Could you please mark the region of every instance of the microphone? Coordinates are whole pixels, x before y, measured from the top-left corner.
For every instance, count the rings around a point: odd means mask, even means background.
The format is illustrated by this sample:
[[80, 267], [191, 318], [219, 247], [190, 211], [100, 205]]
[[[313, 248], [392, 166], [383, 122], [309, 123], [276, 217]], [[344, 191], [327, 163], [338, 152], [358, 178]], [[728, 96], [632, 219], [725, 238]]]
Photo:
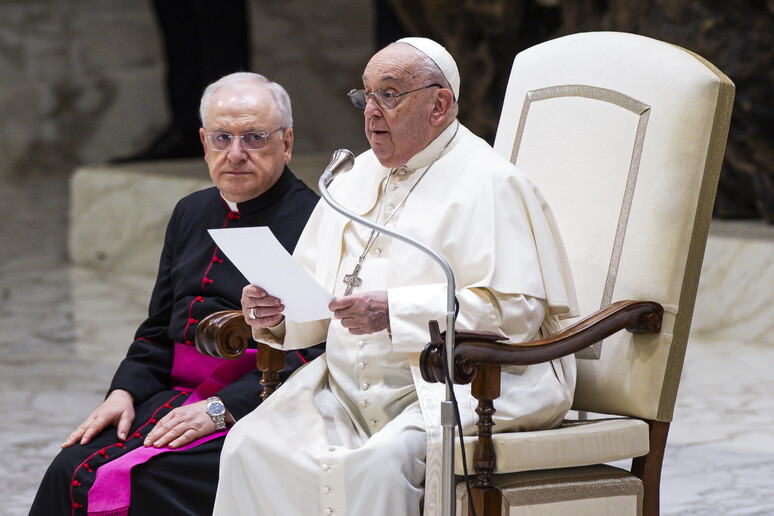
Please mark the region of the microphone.
[[354, 156], [352, 152], [346, 149], [339, 149], [333, 153], [331, 160], [321, 177], [320, 180], [327, 187], [337, 173], [346, 171], [352, 168], [354, 163]]

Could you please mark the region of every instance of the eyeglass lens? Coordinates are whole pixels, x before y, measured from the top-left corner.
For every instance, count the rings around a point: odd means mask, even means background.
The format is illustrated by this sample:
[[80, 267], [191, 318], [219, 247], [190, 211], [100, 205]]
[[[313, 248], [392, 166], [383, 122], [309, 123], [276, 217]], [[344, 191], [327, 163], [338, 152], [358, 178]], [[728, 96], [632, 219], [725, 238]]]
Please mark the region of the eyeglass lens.
[[[282, 129], [282, 127], [268, 134], [261, 132], [250, 132], [239, 135], [241, 142], [245, 149], [250, 150], [259, 150], [265, 146], [269, 136]], [[207, 133], [207, 136], [213, 149], [222, 151], [230, 148], [234, 138], [233, 134], [222, 132]]]
[[389, 110], [394, 109], [397, 104], [397, 99], [402, 96], [432, 87], [443, 87], [439, 84], [435, 83], [397, 94], [390, 91], [379, 90], [372, 92], [367, 92], [363, 89], [354, 89], [347, 93], [354, 106], [361, 109], [365, 109], [369, 97], [373, 96], [378, 104], [383, 108]]
[[354, 106], [361, 109], [365, 109], [369, 97], [373, 96], [378, 104], [385, 109], [393, 109], [396, 105], [397, 96], [390, 92], [379, 90], [372, 93], [366, 91], [362, 89], [356, 90], [352, 89], [348, 94]]

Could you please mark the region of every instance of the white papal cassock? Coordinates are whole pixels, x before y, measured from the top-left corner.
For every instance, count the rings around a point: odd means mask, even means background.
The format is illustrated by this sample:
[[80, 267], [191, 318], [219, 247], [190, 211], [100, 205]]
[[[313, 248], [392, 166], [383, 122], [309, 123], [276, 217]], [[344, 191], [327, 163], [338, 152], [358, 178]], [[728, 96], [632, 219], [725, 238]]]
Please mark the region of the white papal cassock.
[[[387, 289], [391, 331], [353, 337], [336, 319], [300, 324], [289, 321], [277, 328], [256, 332], [256, 339], [284, 349], [305, 348], [327, 339], [327, 353], [301, 370], [256, 410], [239, 421], [229, 433], [223, 451], [214, 515], [401, 515], [440, 513], [441, 457], [440, 401], [444, 399], [444, 385], [424, 383], [417, 368], [419, 354], [429, 340], [428, 321], [434, 319], [445, 325], [446, 279], [438, 264], [418, 250], [382, 234], [373, 245], [361, 270], [362, 285], [353, 292]], [[353, 169], [334, 180], [330, 192], [339, 202], [356, 212], [386, 224], [427, 244], [446, 258], [454, 270], [460, 307], [457, 328], [498, 331], [514, 341], [523, 341], [558, 328], [557, 316], [576, 314], [575, 294], [564, 250], [552, 217], [539, 192], [514, 167], [456, 121], [433, 142], [392, 174], [368, 151], [357, 158]], [[575, 360], [570, 357], [547, 364], [508, 368], [496, 406], [495, 431], [556, 427], [571, 405], [575, 379]], [[340, 297], [344, 293], [343, 276], [351, 273], [371, 231], [339, 215], [321, 201], [307, 224], [293, 256], [324, 286]], [[476, 403], [468, 385], [455, 387], [466, 435], [474, 432]], [[418, 179], [451, 138], [451, 143], [418, 183]], [[404, 204], [400, 202], [417, 183]]]

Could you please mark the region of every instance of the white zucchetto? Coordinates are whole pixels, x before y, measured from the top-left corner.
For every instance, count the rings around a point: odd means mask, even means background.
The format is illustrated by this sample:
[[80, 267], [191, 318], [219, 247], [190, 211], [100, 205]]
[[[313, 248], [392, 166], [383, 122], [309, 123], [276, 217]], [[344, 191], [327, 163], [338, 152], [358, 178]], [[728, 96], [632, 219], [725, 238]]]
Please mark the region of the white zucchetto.
[[422, 52], [435, 62], [445, 77], [449, 84], [454, 95], [455, 100], [459, 100], [460, 77], [456, 63], [454, 59], [448, 51], [440, 44], [428, 38], [416, 37], [406, 37], [396, 41], [396, 43], [405, 43], [410, 45]]

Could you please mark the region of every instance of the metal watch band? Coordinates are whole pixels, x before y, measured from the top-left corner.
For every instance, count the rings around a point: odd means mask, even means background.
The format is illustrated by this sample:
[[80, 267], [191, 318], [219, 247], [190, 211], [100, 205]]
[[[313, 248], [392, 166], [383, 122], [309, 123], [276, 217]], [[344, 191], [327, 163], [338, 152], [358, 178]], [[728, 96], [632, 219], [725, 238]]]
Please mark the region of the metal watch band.
[[[214, 396], [207, 399], [207, 412], [215, 424], [217, 430], [222, 430], [226, 428], [226, 423], [225, 418], [226, 416], [225, 407], [219, 397]], [[223, 407], [223, 413], [219, 414], [214, 414], [210, 412], [210, 406], [213, 404], [217, 404]]]

